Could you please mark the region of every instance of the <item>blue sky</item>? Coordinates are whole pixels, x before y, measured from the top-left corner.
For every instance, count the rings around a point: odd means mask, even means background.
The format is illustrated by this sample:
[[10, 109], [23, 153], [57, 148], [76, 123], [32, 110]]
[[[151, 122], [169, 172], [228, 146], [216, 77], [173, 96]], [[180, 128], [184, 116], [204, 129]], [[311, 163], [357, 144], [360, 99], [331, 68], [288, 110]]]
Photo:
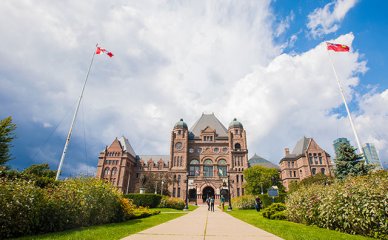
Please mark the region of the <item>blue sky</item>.
[[255, 153], [277, 164], [282, 157], [286, 147], [292, 148], [302, 136], [313, 137], [328, 153], [333, 154], [332, 141], [338, 137], [347, 137], [355, 144], [324, 45], [326, 40], [350, 45], [352, 50], [348, 53], [333, 54], [333, 61], [343, 85], [361, 141], [375, 143], [384, 164], [388, 167], [388, 109], [388, 75], [384, 68], [387, 61], [387, 17], [384, 11], [388, 6], [385, 1], [348, 0], [314, 1], [161, 1], [156, 4], [152, 1], [94, 1], [88, 4], [75, 1], [61, 2], [43, 1], [38, 4], [28, 1], [6, 1], [0, 3], [0, 30], [3, 34], [0, 49], [0, 117], [12, 116], [18, 127], [12, 151], [14, 158], [9, 165], [20, 170], [34, 163], [49, 163], [53, 169], [57, 168], [65, 139], [94, 47], [97, 42], [115, 54], [112, 60], [104, 56], [96, 56], [63, 170], [64, 176], [95, 173], [98, 153], [116, 137], [127, 136], [137, 154], [169, 154], [170, 130], [181, 117], [191, 127], [203, 112], [213, 112], [226, 126], [236, 116], [246, 127], [250, 157]]

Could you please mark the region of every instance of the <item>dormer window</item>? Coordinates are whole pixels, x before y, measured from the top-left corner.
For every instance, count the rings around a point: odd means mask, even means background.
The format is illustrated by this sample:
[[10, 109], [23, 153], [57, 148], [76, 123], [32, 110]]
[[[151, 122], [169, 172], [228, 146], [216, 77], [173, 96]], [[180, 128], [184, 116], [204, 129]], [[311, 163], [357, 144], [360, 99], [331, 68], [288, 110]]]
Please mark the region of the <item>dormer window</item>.
[[178, 130], [178, 135], [181, 135], [181, 130]]
[[208, 142], [212, 142], [213, 140], [213, 136], [203, 136], [203, 141]]

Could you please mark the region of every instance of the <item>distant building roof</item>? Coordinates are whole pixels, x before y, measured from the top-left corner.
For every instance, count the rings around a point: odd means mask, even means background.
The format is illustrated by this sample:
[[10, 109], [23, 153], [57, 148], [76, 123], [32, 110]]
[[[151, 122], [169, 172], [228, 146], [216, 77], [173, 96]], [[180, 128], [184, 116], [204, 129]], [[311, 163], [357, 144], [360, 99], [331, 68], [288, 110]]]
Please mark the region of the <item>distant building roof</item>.
[[215, 117], [214, 113], [210, 114], [205, 114], [203, 113], [202, 115], [192, 127], [190, 130], [196, 137], [199, 137], [201, 133], [201, 130], [203, 130], [207, 127], [209, 127], [215, 130], [219, 137], [228, 137], [227, 130], [223, 124]]
[[162, 160], [165, 164], [169, 164], [168, 163], [170, 159], [170, 155], [139, 155], [140, 160], [143, 160], [146, 164], [151, 158], [156, 165], [161, 158]]
[[128, 152], [129, 153], [133, 156], [136, 157], [136, 154], [128, 140], [128, 139], [123, 136], [118, 139], [120, 143], [123, 148], [123, 150]]
[[180, 121], [175, 124], [174, 128], [188, 129], [186, 128], [188, 128], [187, 125], [183, 120], [184, 119], [180, 119]]
[[274, 168], [279, 169], [281, 168], [277, 165], [259, 156], [255, 153], [254, 156], [253, 156], [248, 160], [249, 166], [255, 166], [257, 165], [269, 168]]
[[243, 128], [243, 126], [241, 122], [239, 122], [235, 117], [232, 122], [229, 124], [229, 128]]
[[304, 137], [298, 141], [293, 150], [292, 153], [293, 154], [296, 156], [301, 155], [303, 155], [307, 149], [309, 144], [311, 140], [311, 138], [308, 138]]

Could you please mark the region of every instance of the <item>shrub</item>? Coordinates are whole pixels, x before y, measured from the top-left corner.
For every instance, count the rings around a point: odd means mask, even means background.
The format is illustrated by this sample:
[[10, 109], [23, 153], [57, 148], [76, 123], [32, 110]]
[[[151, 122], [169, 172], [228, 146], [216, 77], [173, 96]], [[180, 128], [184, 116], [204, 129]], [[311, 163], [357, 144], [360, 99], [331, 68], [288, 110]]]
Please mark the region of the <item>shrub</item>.
[[138, 218], [142, 218], [161, 213], [159, 212], [161, 211], [151, 210], [147, 207], [136, 207], [135, 203], [134, 205], [131, 199], [125, 198], [121, 198], [120, 200], [122, 211], [123, 209], [124, 216], [124, 220], [128, 220]]
[[243, 209], [254, 209], [255, 207], [255, 196], [251, 195], [243, 195], [245, 196], [241, 196], [233, 198], [232, 199], [232, 205], [234, 208]]
[[[273, 200], [272, 197], [268, 196], [268, 194], [259, 195], [259, 196], [262, 202], [263, 208], [265, 208], [273, 204]], [[277, 203], [285, 203], [285, 199], [286, 195], [285, 193], [280, 193], [279, 196], [274, 198], [274, 202]]]
[[329, 186], [318, 186], [314, 185], [301, 189], [289, 195], [287, 202], [287, 206], [290, 220], [319, 226], [352, 234], [357, 234], [381, 238], [388, 238], [388, 172], [382, 171], [365, 176], [349, 177], [343, 181], [339, 181]]
[[133, 193], [131, 194], [127, 194], [123, 196], [129, 199], [132, 199], [134, 204], [137, 206], [147, 207], [154, 208], [158, 206], [159, 205], [162, 198], [162, 195], [154, 194], [137, 194]]
[[43, 223], [41, 221], [40, 217], [45, 200], [43, 190], [36, 186], [33, 182], [17, 179], [13, 181], [8, 181], [4, 179], [0, 179], [0, 239], [35, 233]]
[[263, 210], [263, 217], [265, 217], [269, 219], [276, 219], [272, 216], [279, 212], [284, 212], [282, 211], [286, 210], [286, 205], [282, 203], [275, 203], [271, 205], [270, 206]]
[[277, 212], [270, 216], [270, 219], [279, 220], [287, 220], [288, 218], [288, 214], [287, 210], [283, 210], [285, 211], [281, 211]]
[[[36, 186], [35, 182], [16, 178], [12, 180], [6, 179], [0, 179], [0, 239], [11, 237], [15, 237], [23, 235], [57, 231], [78, 227], [121, 221], [125, 220], [131, 216], [131, 211], [124, 212], [120, 193], [111, 184], [92, 178], [83, 178], [60, 181], [57, 185], [50, 188], [41, 188]], [[137, 213], [134, 209], [133, 217], [144, 216], [154, 213], [141, 210]]]
[[185, 207], [185, 203], [184, 200], [177, 198], [172, 198], [167, 196], [163, 196], [160, 203], [158, 207], [163, 208], [171, 208], [179, 210], [181, 210]]

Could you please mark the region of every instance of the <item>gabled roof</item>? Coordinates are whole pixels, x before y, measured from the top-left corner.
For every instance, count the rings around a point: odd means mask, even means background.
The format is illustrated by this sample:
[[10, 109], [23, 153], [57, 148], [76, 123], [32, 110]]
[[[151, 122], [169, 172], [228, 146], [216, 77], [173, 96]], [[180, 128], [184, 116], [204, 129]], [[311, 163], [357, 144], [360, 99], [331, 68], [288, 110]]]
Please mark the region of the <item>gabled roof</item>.
[[215, 117], [214, 113], [210, 114], [205, 114], [203, 113], [202, 115], [192, 127], [191, 126], [190, 132], [191, 132], [197, 137], [199, 137], [201, 133], [201, 130], [203, 130], [207, 127], [209, 127], [215, 130], [219, 137], [228, 137], [227, 130], [223, 124]]
[[305, 153], [308, 147], [311, 140], [311, 138], [308, 138], [304, 137], [298, 141], [294, 148], [292, 152], [295, 156], [302, 155]]
[[125, 151], [129, 153], [133, 156], [136, 157], [136, 154], [128, 140], [128, 139], [123, 136], [118, 139], [124, 151]]
[[139, 155], [140, 159], [144, 161], [144, 163], [148, 163], [149, 160], [152, 160], [156, 165], [161, 159], [165, 164], [169, 164], [168, 163], [170, 159], [170, 155]]
[[269, 168], [274, 168], [279, 169], [281, 168], [277, 165], [259, 156], [255, 153], [254, 156], [253, 156], [248, 160], [249, 166], [253, 166], [257, 165]]

